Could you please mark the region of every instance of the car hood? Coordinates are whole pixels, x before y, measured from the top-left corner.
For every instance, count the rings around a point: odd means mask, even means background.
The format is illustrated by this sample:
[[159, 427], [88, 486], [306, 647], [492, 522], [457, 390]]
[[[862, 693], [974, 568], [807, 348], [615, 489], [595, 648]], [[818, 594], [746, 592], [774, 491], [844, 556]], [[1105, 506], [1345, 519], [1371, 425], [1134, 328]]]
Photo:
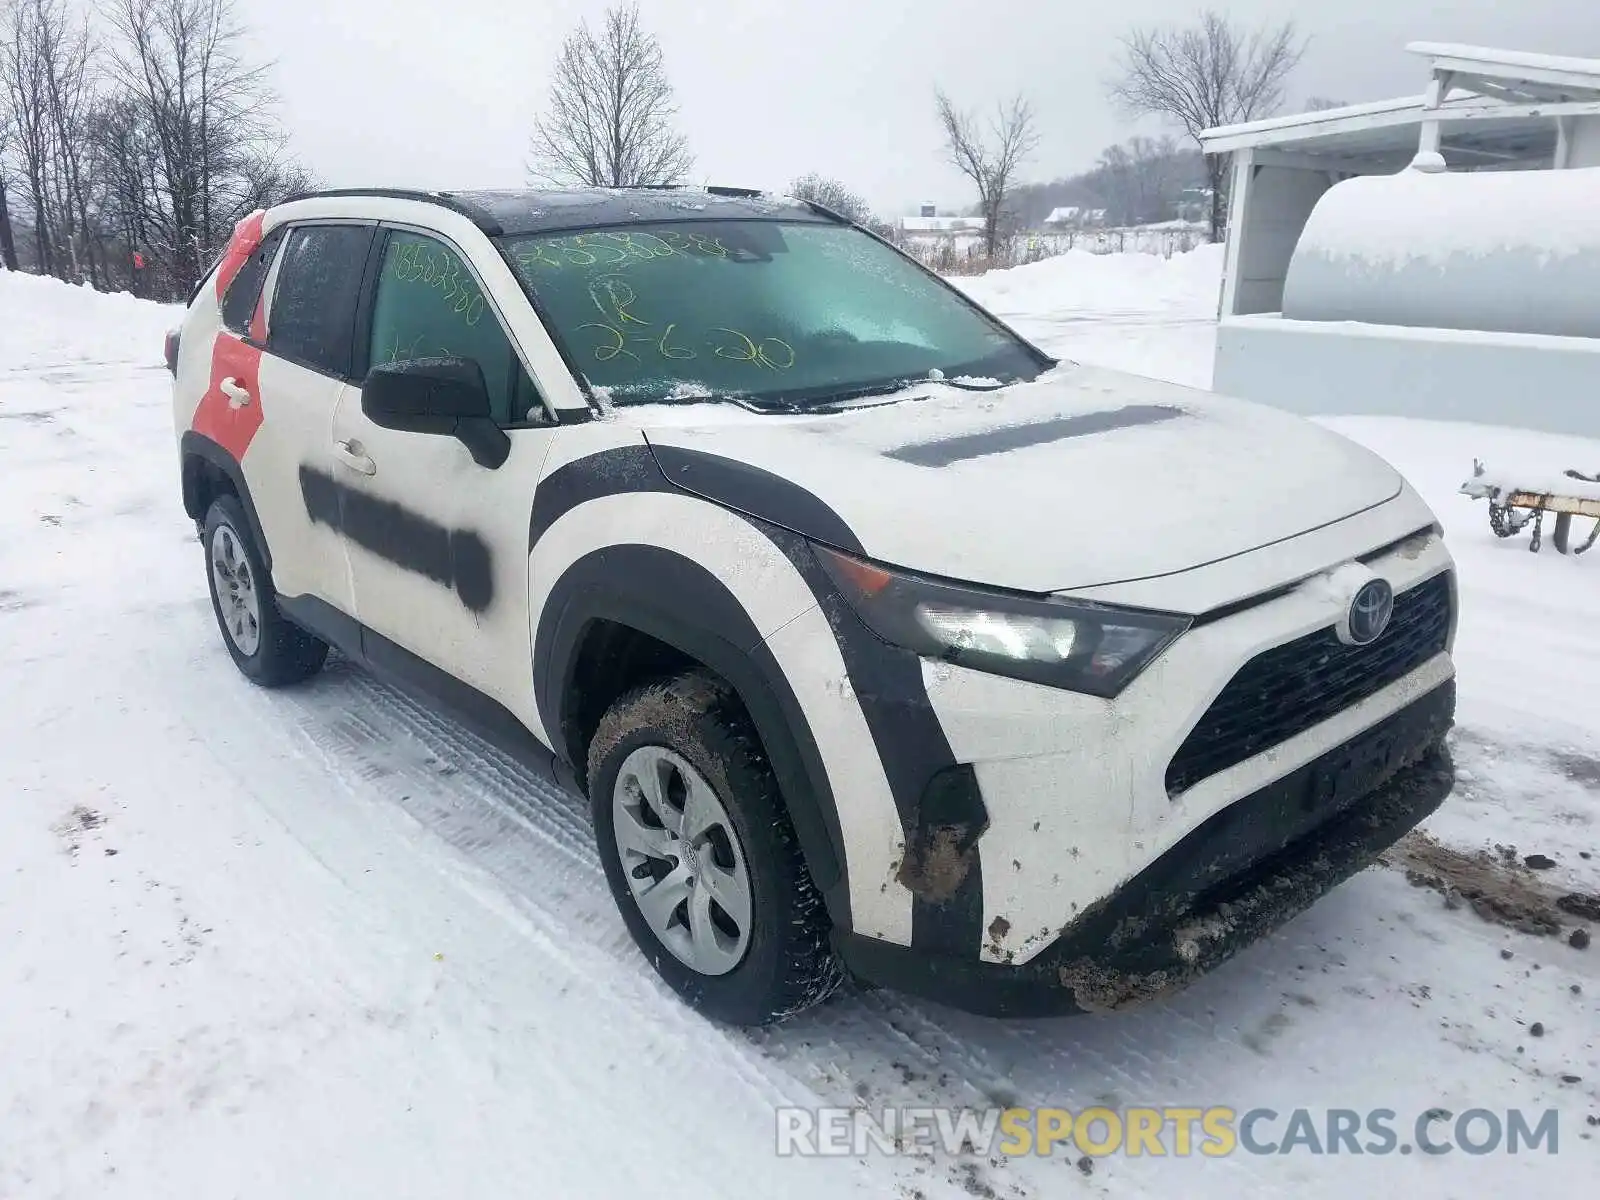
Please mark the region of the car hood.
[[920, 385], [888, 401], [827, 414], [761, 415], [716, 405], [634, 414], [665, 475], [680, 488], [823, 542], [915, 571], [1030, 592], [1068, 591], [1172, 574], [1265, 547], [1382, 504], [1400, 494], [1404, 482], [1391, 466], [1366, 449], [1314, 423], [1278, 410], [1136, 376], [1071, 364], [1030, 382], [987, 392], [962, 391], [942, 384]]

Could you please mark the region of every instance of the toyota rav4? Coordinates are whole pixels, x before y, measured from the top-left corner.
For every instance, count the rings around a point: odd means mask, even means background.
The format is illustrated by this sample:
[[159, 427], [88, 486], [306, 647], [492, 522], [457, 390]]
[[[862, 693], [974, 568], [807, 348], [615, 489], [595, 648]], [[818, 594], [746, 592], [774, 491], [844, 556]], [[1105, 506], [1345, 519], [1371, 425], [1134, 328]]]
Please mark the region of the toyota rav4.
[[1435, 809], [1450, 790], [1456, 596], [1451, 560], [1431, 510], [1387, 462], [1324, 428], [1277, 410], [1052, 358], [885, 241], [817, 205], [740, 189], [442, 193], [365, 190], [301, 196], [243, 220], [168, 341], [184, 503], [200, 532], [212, 600], [228, 652], [248, 679], [272, 687], [312, 676], [332, 648], [446, 707], [591, 803], [599, 854], [624, 921], [654, 970], [691, 1005], [731, 1023], [764, 1023], [808, 1007], [850, 976], [997, 1016], [1114, 1009], [1180, 986], [1318, 899]]

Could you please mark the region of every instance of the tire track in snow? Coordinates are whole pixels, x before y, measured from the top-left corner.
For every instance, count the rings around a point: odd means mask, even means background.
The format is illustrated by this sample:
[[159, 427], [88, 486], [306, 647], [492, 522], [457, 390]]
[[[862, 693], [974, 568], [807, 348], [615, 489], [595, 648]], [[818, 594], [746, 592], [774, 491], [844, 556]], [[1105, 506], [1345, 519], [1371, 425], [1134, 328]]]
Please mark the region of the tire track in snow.
[[[440, 852], [439, 839], [354, 776], [354, 789], [313, 752], [295, 726], [307, 708], [339, 699], [339, 687], [269, 695], [246, 686], [214, 645], [187, 636], [210, 631], [208, 610], [179, 604], [163, 623], [111, 621], [57, 651], [58, 667], [88, 655], [101, 668], [75, 681], [63, 670], [34, 713], [49, 735], [41, 749], [57, 789], [74, 775], [68, 745], [112, 746], [118, 738], [164, 750], [139, 766], [107, 765], [151, 811], [193, 826], [195, 848], [234, 844], [254, 919], [242, 919], [228, 887], [201, 887], [212, 903], [194, 913], [218, 943], [200, 979], [248, 978], [248, 1001], [204, 1009], [215, 1034], [198, 1047], [127, 1051], [73, 1044], [63, 1087], [97, 1089], [133, 1109], [126, 1087], [130, 1054], [164, 1066], [145, 1081], [160, 1092], [123, 1119], [146, 1131], [181, 1119], [168, 1093], [188, 1095], [243, 1054], [272, 1068], [266, 1076], [216, 1097], [269, 1120], [274, 1099], [295, 1093], [300, 1071], [360, 1102], [362, 1084], [389, 1086], [408, 1098], [434, 1085], [427, 1070], [447, 1069], [437, 1085], [464, 1102], [507, 1101], [527, 1107], [495, 1121], [532, 1137], [549, 1133], [527, 1125], [529, 1113], [590, 1122], [561, 1194], [573, 1194], [570, 1175], [597, 1151], [612, 1120], [642, 1152], [610, 1163], [608, 1176], [646, 1175], [675, 1142], [711, 1151], [723, 1135], [705, 1106], [683, 1107], [680, 1093], [716, 1094], [737, 1111], [734, 1158], [712, 1194], [759, 1192], [766, 1132], [759, 1111], [774, 1104], [815, 1102], [814, 1096], [716, 1032], [664, 995], [649, 976], [562, 926], [559, 907], [541, 915], [513, 902], [509, 889], [468, 857]], [[70, 1159], [79, 1143], [64, 1129], [50, 1145], [35, 1140], [22, 1169]], [[185, 862], [189, 844], [167, 838], [165, 865], [205, 877], [211, 855]], [[478, 1178], [503, 1176], [500, 1157], [487, 1145]], [[805, 1190], [803, 1171], [770, 1189], [794, 1198]], [[857, 1171], [845, 1164], [818, 1164], [826, 1180]], [[422, 950], [447, 952], [436, 970]], [[648, 1114], [654, 1129], [628, 1134]], [[351, 1063], [365, 1073], [349, 1079], [340, 1072]], [[55, 620], [86, 615], [58, 607]], [[544, 847], [536, 866], [557, 862]], [[286, 889], [280, 902], [261, 883]], [[167, 797], [152, 804], [151, 784]]]
[[[303, 687], [266, 694], [235, 678], [225, 659], [218, 670], [195, 669], [208, 683], [197, 697], [188, 678], [164, 698], [174, 709], [249, 728], [243, 740], [259, 747], [263, 759], [281, 761], [277, 747], [329, 779], [344, 796], [374, 811], [402, 817], [414, 842], [435, 845], [442, 841], [461, 857], [441, 878], [483, 910], [525, 936], [580, 988], [593, 988], [651, 1013], [652, 1022], [670, 1034], [657, 1043], [656, 1056], [670, 1058], [683, 1043], [712, 1042], [706, 1053], [732, 1069], [753, 1100], [771, 1107], [827, 1103], [802, 1078], [739, 1031], [715, 1026], [677, 1001], [648, 968], [617, 915], [577, 800], [559, 795], [520, 765], [460, 726], [415, 704], [409, 697], [357, 669], [332, 664], [328, 676]], [[216, 638], [209, 620], [192, 631], [201, 647]], [[454, 763], [456, 769], [441, 774], [429, 762]], [[382, 729], [388, 743], [365, 736]], [[156, 670], [152, 674], [179, 677], [182, 672]]]
[[[317, 681], [317, 690], [336, 687], [341, 691], [338, 713], [332, 720], [322, 707], [308, 707], [296, 724], [329, 768], [343, 776], [353, 773], [352, 790], [360, 792], [355, 780], [374, 788], [463, 851], [476, 852], [504, 843], [512, 825], [536, 837], [586, 874], [600, 870], [586, 816], [573, 802], [482, 739], [421, 707], [406, 695], [377, 682], [361, 670], [331, 661], [325, 679]], [[468, 786], [472, 802], [464, 802], [460, 783]]]

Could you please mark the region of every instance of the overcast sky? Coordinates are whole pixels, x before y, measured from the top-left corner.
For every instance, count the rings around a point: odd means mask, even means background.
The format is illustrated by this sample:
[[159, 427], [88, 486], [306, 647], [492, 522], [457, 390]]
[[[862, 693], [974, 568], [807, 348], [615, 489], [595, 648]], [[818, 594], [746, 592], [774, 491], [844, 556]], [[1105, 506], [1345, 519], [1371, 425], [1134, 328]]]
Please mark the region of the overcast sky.
[[[928, 199], [947, 207], [971, 202], [960, 178], [943, 162], [932, 100], [938, 85], [962, 105], [981, 106], [1020, 88], [1037, 110], [1041, 144], [1026, 177], [1045, 180], [1086, 170], [1104, 146], [1150, 127], [1135, 127], [1103, 98], [1120, 36], [1133, 24], [1183, 22], [1204, 0], [722, 0], [641, 0], [644, 23], [660, 37], [701, 182], [777, 187], [812, 169], [839, 177], [890, 216]], [[583, 17], [598, 18], [603, 0], [237, 0], [258, 52], [275, 60], [273, 79], [296, 151], [327, 185], [457, 187], [523, 184], [529, 127], [546, 98], [552, 62], [562, 37]], [[1220, 0], [1216, 7], [1245, 23], [1294, 17], [1312, 45], [1291, 83], [1290, 110], [1314, 94], [1356, 101], [1421, 92], [1425, 79], [1403, 44], [1424, 38], [1600, 58], [1600, 0]]]

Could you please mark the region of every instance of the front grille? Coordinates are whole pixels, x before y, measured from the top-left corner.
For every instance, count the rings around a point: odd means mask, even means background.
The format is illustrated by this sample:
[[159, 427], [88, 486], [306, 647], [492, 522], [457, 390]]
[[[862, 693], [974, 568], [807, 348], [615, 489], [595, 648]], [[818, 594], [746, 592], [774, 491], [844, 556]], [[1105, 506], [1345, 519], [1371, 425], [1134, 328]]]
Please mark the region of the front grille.
[[1266, 651], [1249, 661], [1228, 683], [1177, 751], [1166, 772], [1168, 794], [1176, 796], [1196, 783], [1287, 740], [1394, 683], [1445, 649], [1450, 621], [1450, 574], [1445, 572], [1397, 596], [1390, 626], [1378, 640], [1364, 647], [1341, 643], [1330, 627]]

